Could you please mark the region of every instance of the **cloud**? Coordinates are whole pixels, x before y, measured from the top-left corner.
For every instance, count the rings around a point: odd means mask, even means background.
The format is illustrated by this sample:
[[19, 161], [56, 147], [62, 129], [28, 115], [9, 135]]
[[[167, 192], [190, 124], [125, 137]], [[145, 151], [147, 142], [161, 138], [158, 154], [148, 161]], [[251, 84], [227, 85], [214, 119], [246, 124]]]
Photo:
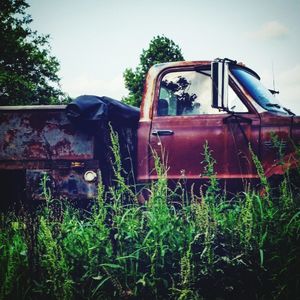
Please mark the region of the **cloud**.
[[122, 97], [128, 94], [128, 92], [125, 87], [122, 76], [117, 76], [113, 78], [109, 78], [105, 79], [92, 77], [89, 75], [81, 75], [80, 77], [76, 77], [65, 81], [63, 77], [61, 81], [62, 85], [62, 89], [72, 97], [75, 97], [86, 94], [86, 95], [107, 96], [116, 99], [121, 100]]
[[291, 68], [284, 71], [280, 74], [280, 79], [284, 82], [289, 84], [290, 85], [298, 85], [300, 89], [300, 63], [299, 63], [297, 64], [296, 64]]
[[298, 115], [300, 115], [300, 63], [296, 64], [291, 68], [284, 70], [278, 77], [278, 86], [280, 90], [280, 98], [283, 104], [290, 108], [290, 109]]
[[282, 39], [288, 36], [288, 28], [284, 25], [277, 21], [272, 21], [265, 23], [257, 30], [253, 32], [248, 33], [249, 36], [256, 39], [269, 40], [277, 40]]

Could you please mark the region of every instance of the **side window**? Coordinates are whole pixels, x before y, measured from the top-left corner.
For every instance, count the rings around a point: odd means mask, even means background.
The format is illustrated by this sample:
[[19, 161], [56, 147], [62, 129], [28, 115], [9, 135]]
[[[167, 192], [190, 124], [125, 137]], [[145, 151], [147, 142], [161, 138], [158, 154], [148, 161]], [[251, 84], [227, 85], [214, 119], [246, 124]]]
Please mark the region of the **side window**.
[[245, 105], [236, 94], [230, 86], [229, 85], [228, 94], [228, 107], [230, 111], [233, 111], [237, 113], [245, 113], [249, 112], [248, 108]]
[[188, 115], [211, 114], [225, 113], [211, 107], [212, 89], [212, 81], [209, 73], [201, 73], [194, 71], [185, 71], [181, 72], [171, 72], [164, 75], [161, 82], [158, 103], [157, 116], [173, 116]]
[[[164, 75], [160, 84], [160, 89], [157, 110], [157, 115], [162, 116], [198, 115], [203, 114], [224, 114], [228, 113], [211, 107], [212, 91], [212, 82], [209, 70], [200, 73], [195, 71], [183, 71], [181, 72], [171, 72]], [[229, 85], [228, 96], [228, 108], [232, 111], [242, 113], [248, 112], [247, 108]]]

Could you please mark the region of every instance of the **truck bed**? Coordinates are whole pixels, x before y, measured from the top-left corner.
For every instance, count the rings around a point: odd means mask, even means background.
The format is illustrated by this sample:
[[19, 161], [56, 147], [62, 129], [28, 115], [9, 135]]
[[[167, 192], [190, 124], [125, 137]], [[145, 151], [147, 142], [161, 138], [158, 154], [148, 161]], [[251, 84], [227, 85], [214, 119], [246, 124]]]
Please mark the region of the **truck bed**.
[[42, 178], [47, 175], [47, 186], [51, 189], [53, 196], [59, 198], [64, 197], [69, 199], [92, 198], [96, 196], [96, 182], [89, 183], [84, 180], [84, 175], [87, 170], [98, 171], [99, 163], [95, 156], [95, 136], [79, 130], [69, 120], [66, 114], [65, 106], [48, 106], [34, 106], [0, 107], [0, 186], [2, 193], [0, 207], [6, 207], [15, 202], [23, 202], [27, 199], [44, 199], [41, 183]]
[[[111, 151], [110, 128], [109, 123], [118, 134], [120, 145], [120, 150], [122, 157], [122, 167], [126, 176], [132, 178], [134, 165], [131, 159], [135, 157], [136, 131], [139, 113], [137, 109], [129, 108], [123, 104], [108, 98], [89, 97], [83, 97], [83, 102], [74, 102], [67, 106], [62, 105], [56, 106], [49, 105], [39, 106], [18, 106], [0, 107], [0, 187], [3, 196], [0, 200], [0, 210], [8, 204], [19, 201], [25, 201], [33, 199], [44, 199], [41, 183], [42, 179], [47, 176], [47, 185], [56, 199], [95, 199], [97, 192], [98, 175], [100, 171], [103, 183], [107, 186], [114, 185], [114, 174], [112, 166], [113, 158]], [[94, 180], [88, 180], [85, 174], [95, 174]]]

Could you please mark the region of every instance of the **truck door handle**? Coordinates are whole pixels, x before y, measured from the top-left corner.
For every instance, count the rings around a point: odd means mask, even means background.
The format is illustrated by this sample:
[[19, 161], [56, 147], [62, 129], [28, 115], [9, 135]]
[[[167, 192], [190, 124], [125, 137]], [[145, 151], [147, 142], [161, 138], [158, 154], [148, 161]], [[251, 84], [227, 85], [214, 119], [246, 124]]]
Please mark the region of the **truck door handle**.
[[172, 135], [175, 133], [171, 130], [153, 130], [152, 133], [152, 135], [159, 136], [168, 135]]

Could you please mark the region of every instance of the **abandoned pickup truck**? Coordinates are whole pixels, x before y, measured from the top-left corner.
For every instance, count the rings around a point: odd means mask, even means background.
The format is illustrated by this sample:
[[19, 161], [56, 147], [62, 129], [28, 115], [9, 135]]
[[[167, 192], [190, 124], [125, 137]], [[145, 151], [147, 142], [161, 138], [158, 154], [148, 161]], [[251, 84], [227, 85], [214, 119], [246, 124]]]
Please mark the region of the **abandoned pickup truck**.
[[259, 178], [253, 162], [250, 147], [262, 163], [267, 177], [283, 174], [286, 169], [297, 167], [298, 161], [296, 148], [300, 140], [300, 118], [279, 103], [271, 91], [263, 87], [257, 74], [250, 69], [229, 59], [217, 59], [213, 61], [175, 62], [155, 65], [149, 71], [146, 79], [142, 103], [140, 111], [117, 101], [105, 97], [81, 96], [68, 106], [18, 107], [5, 107], [0, 109], [0, 171], [2, 188], [6, 190], [26, 190], [27, 195], [34, 198], [39, 198], [41, 193], [40, 181], [44, 173], [49, 175], [52, 189], [61, 197], [76, 198], [93, 198], [96, 194], [97, 176], [101, 173], [105, 184], [110, 184], [104, 169], [110, 159], [104, 159], [109, 151], [109, 132], [107, 124], [111, 122], [112, 126], [121, 136], [120, 143], [123, 162], [128, 162], [138, 182], [146, 183], [157, 178], [154, 165], [153, 152], [157, 153], [168, 167], [168, 180], [175, 181], [182, 179], [199, 182], [206, 179], [203, 169], [203, 145], [207, 142], [216, 162], [215, 169], [217, 178], [225, 182], [245, 180]]

